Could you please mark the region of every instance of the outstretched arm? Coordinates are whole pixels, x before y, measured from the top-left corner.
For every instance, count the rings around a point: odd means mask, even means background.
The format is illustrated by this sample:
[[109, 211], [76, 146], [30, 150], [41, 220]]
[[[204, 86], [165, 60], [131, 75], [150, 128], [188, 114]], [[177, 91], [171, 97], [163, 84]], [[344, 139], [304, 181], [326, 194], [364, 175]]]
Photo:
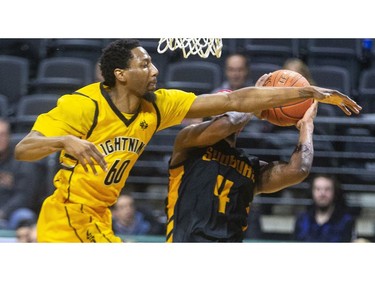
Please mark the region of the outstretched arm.
[[185, 127], [177, 134], [171, 159], [171, 165], [174, 165], [183, 161], [186, 159], [191, 148], [194, 148], [212, 145], [243, 128], [251, 118], [252, 114], [248, 113], [228, 112], [209, 121], [203, 122]]
[[89, 165], [94, 173], [97, 174], [95, 167], [94, 161], [99, 164], [104, 171], [106, 170], [106, 163], [102, 154], [97, 149], [95, 145], [85, 140], [80, 139], [77, 137], [70, 135], [55, 137], [46, 137], [42, 134], [36, 131], [32, 131], [27, 135], [16, 145], [15, 152], [15, 159], [23, 161], [33, 161], [41, 159], [53, 153], [64, 149], [68, 154], [76, 158], [83, 166], [86, 172], [88, 172], [87, 164]]
[[351, 115], [351, 112], [358, 114], [362, 108], [354, 101], [347, 96], [335, 90], [328, 89], [312, 86], [304, 87], [248, 87], [233, 91], [229, 93], [220, 93], [200, 95], [195, 100], [185, 118], [197, 118], [211, 116], [221, 114], [228, 111], [249, 112], [257, 112], [266, 109], [282, 105], [290, 102], [312, 98], [320, 102], [339, 106], [347, 115]]
[[316, 116], [318, 103], [316, 100], [306, 112], [303, 118], [296, 125], [300, 132], [298, 144], [291, 157], [289, 163], [281, 162], [275, 162], [264, 165], [261, 169], [256, 189], [256, 193], [272, 193], [283, 189], [289, 186], [297, 184], [301, 182], [309, 175], [313, 160], [314, 149], [313, 148], [313, 133], [314, 127], [313, 120]]

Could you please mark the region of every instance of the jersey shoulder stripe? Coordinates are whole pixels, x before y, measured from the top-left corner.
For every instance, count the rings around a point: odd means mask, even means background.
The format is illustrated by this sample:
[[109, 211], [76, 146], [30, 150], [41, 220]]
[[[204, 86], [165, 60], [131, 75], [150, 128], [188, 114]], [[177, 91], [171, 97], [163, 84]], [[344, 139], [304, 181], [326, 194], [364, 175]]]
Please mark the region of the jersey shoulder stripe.
[[86, 135], [86, 139], [89, 138], [97, 124], [97, 121], [99, 113], [98, 102], [90, 97], [84, 94], [77, 92], [76, 92], [72, 94], [77, 94], [88, 98], [92, 100], [95, 105], [95, 111], [94, 115], [93, 122], [87, 134]]

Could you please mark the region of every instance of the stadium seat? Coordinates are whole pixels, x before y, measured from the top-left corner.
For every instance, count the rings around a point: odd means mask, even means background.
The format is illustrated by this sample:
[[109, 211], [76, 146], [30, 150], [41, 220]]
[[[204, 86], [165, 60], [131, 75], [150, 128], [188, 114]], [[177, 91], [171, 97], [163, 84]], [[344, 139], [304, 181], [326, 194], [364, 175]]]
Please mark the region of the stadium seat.
[[365, 113], [375, 113], [375, 68], [371, 68], [371, 69], [364, 70], [361, 74], [359, 79], [358, 94], [359, 103], [363, 108], [362, 112]]
[[0, 94], [6, 96], [8, 100], [9, 104], [9, 109], [11, 113], [13, 113], [16, 105], [20, 98], [24, 96], [28, 93], [29, 71], [29, 62], [27, 59], [19, 57], [2, 55], [0, 58]]
[[[344, 113], [340, 110], [342, 109], [337, 109], [336, 106], [332, 106], [334, 105], [319, 103], [318, 108], [317, 117], [338, 117], [343, 116]], [[324, 135], [328, 134], [329, 135], [334, 135], [336, 131], [336, 126], [334, 123], [324, 122], [316, 122], [314, 126], [315, 127], [315, 131], [320, 133], [320, 134]]]
[[369, 128], [359, 127], [349, 127], [345, 132], [347, 139], [344, 144], [343, 151], [352, 154], [341, 161], [342, 163], [342, 167], [349, 169], [358, 169], [358, 172], [349, 174], [344, 177], [346, 182], [354, 183], [363, 182], [371, 184], [375, 183], [375, 143], [372, 132]]
[[286, 59], [293, 57], [299, 57], [299, 44], [297, 39], [263, 38], [265, 39], [245, 39], [244, 46], [244, 50], [248, 55], [250, 59], [251, 63], [268, 63], [280, 65], [283, 65]]
[[322, 87], [331, 88], [339, 91], [351, 97], [352, 88], [351, 86], [350, 75], [347, 69], [342, 67], [334, 66], [314, 66], [310, 67], [310, 71], [313, 78], [318, 86]]
[[93, 67], [97, 62], [101, 55], [102, 50], [105, 46], [105, 39], [65, 39], [49, 39], [47, 43], [47, 57], [71, 57], [85, 59], [89, 60]]
[[37, 67], [40, 60], [45, 58], [46, 54], [46, 43], [48, 39], [34, 38], [14, 38], [10, 39], [0, 39], [0, 54], [4, 55], [20, 57], [27, 59], [29, 63], [29, 78], [33, 79], [36, 75]]
[[309, 39], [307, 43], [307, 63], [309, 67], [326, 65], [331, 66], [336, 66], [343, 67], [347, 69], [349, 73], [349, 77], [351, 78], [350, 83], [353, 88], [356, 88], [358, 84], [358, 78], [361, 67], [361, 55], [362, 57], [361, 40], [359, 39], [354, 39], [339, 38], [335, 39]]
[[39, 114], [47, 112], [56, 106], [58, 98], [60, 97], [60, 95], [54, 94], [37, 94], [33, 95], [30, 95], [22, 97], [19, 102], [17, 107], [16, 114], [14, 122], [14, 128], [15, 126], [14, 133], [22, 133], [30, 131], [31, 128], [36, 119]]
[[250, 63], [250, 75], [252, 82], [253, 80], [254, 85], [258, 79], [264, 74], [269, 73], [282, 68], [280, 65], [273, 64], [267, 63]]
[[[317, 86], [321, 87], [334, 89], [340, 91], [340, 92], [353, 98], [350, 75], [348, 70], [346, 68], [337, 66], [310, 66], [310, 72]], [[336, 113], [335, 115], [342, 116], [342, 111], [337, 107], [332, 107]]]
[[201, 61], [192, 61], [186, 60], [169, 64], [166, 71], [165, 84], [165, 88], [172, 88], [184, 90], [193, 92], [199, 95], [199, 94], [210, 93], [214, 89], [220, 86], [221, 80], [221, 70], [220, 66], [214, 63]]
[[9, 111], [9, 104], [7, 96], [3, 95], [0, 94], [0, 117], [5, 117], [5, 118], [9, 116], [10, 112]]
[[57, 57], [53, 58], [48, 58], [44, 59], [40, 62], [36, 79], [30, 83], [32, 88], [31, 93], [36, 94], [48, 92], [55, 94], [63, 94], [72, 92], [89, 83], [93, 82], [94, 70], [95, 69], [87, 59], [73, 58], [69, 57]]

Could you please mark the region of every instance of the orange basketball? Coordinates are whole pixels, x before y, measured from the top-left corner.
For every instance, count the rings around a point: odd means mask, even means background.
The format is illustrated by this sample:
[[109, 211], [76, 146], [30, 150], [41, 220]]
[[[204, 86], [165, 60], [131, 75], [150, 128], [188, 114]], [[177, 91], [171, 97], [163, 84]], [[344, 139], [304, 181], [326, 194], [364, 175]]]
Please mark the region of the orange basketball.
[[[313, 99], [304, 99], [306, 100], [297, 101], [290, 103], [285, 104], [285, 105], [268, 109], [261, 112], [261, 118], [265, 119], [269, 122], [278, 126], [292, 126], [296, 124], [304, 115], [306, 111], [311, 105], [313, 103]], [[276, 71], [272, 72], [270, 77], [266, 80], [263, 86], [270, 87], [301, 87], [310, 85], [306, 78], [300, 74], [294, 71], [281, 69]]]

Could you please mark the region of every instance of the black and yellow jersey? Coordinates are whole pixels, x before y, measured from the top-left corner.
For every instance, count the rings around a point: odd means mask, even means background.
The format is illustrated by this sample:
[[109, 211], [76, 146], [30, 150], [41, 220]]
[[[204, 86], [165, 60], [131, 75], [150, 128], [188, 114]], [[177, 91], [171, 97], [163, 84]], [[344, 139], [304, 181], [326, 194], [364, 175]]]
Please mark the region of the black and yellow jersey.
[[257, 157], [248, 157], [243, 150], [230, 147], [226, 141], [222, 140], [214, 145], [197, 149], [189, 153], [189, 158], [182, 163], [169, 167], [169, 188], [166, 202], [167, 224], [166, 238], [167, 242], [242, 242], [243, 234], [247, 227], [247, 219], [254, 194], [255, 183], [259, 172], [259, 161]]
[[65, 95], [60, 98], [56, 107], [49, 112], [39, 116], [32, 129], [37, 131], [48, 137], [68, 135], [73, 135], [91, 142], [104, 154], [108, 167], [105, 173], [98, 164], [96, 168], [98, 175], [94, 174], [89, 167], [89, 172], [85, 172], [82, 165], [78, 164], [76, 159], [62, 151], [60, 155], [61, 168], [54, 177], [54, 184], [60, 193], [59, 198], [63, 198], [70, 202], [82, 204], [95, 208], [109, 207], [115, 203], [120, 192], [125, 185], [129, 173], [155, 132], [181, 123], [196, 97], [193, 93], [188, 93], [178, 90], [172, 90], [160, 89], [155, 91], [156, 99], [153, 103], [143, 99], [136, 114], [125, 114], [119, 111], [110, 98], [108, 93], [102, 83], [93, 83], [78, 90], [74, 93]]

